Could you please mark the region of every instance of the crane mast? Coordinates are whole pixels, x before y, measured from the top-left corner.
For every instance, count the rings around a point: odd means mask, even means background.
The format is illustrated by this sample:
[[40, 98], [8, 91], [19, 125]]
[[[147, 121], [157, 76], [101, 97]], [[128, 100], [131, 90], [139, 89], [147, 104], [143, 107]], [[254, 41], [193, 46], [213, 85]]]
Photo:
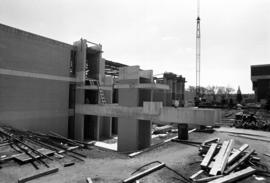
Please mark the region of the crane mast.
[[196, 90], [195, 104], [199, 102], [196, 102], [197, 101], [199, 101], [200, 95], [200, 73], [201, 65], [200, 61], [201, 55], [201, 39], [200, 22], [200, 2], [201, 1], [197, 0], [197, 10], [196, 29]]

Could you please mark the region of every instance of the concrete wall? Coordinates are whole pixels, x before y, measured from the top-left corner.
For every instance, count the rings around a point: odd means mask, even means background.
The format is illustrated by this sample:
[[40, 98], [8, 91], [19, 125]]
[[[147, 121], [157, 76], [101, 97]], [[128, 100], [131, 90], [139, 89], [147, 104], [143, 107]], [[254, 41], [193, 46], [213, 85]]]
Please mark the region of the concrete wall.
[[[69, 84], [69, 76], [70, 52], [74, 48], [70, 45], [29, 33], [0, 24], [0, 110], [0, 122], [17, 127], [18, 128], [23, 128], [32, 130], [45, 131], [51, 130], [66, 136], [67, 135], [68, 119]], [[44, 74], [41, 79], [40, 74]]]

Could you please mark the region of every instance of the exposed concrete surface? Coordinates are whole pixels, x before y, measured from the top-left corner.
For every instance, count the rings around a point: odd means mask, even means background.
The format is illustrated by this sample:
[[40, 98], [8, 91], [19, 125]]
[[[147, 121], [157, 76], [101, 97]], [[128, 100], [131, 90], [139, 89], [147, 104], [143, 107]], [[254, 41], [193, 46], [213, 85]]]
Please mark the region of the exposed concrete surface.
[[[10, 71], [17, 71], [15, 72], [5, 73], [5, 75], [0, 74], [0, 121], [18, 128], [22, 128], [34, 130], [45, 131], [51, 130], [66, 136], [67, 135], [68, 117], [69, 83], [69, 74], [70, 52], [73, 46], [59, 42], [6, 26], [0, 24], [0, 40], [1, 44], [0, 51], [0, 68]], [[28, 73], [29, 77], [25, 77]]]
[[[160, 114], [155, 115], [144, 113], [143, 107], [128, 106], [110, 105], [90, 105], [84, 104], [86, 105], [76, 105], [76, 113], [81, 114], [96, 115], [112, 117], [127, 117], [144, 120], [154, 120], [158, 122], [171, 123], [184, 123], [193, 124], [208, 125], [212, 125], [216, 122], [219, 122], [220, 120], [219, 110], [209, 109], [182, 108], [164, 107], [160, 110]], [[129, 97], [129, 100], [133, 99], [135, 97]]]

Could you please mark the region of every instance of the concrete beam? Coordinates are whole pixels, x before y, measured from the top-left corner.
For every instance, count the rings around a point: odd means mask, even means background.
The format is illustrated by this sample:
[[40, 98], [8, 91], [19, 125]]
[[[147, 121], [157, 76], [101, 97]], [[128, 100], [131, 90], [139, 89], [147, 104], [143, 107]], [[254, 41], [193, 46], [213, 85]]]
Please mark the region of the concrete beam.
[[[92, 90], [98, 90], [98, 87], [95, 85], [87, 85], [83, 86], [80, 86], [76, 87], [77, 89]], [[113, 91], [112, 90], [112, 86], [100, 86], [100, 89], [105, 90]]]
[[131, 88], [146, 89], [157, 89], [168, 90], [170, 89], [168, 85], [163, 84], [147, 83], [139, 83], [137, 84], [116, 84], [114, 87], [114, 88], [119, 89]]
[[144, 111], [146, 110], [142, 107], [131, 107], [115, 105], [101, 105], [81, 104], [77, 104], [75, 109], [75, 113], [79, 114], [92, 115], [112, 117], [125, 117], [137, 119], [142, 120], [150, 120], [161, 123], [180, 123], [193, 124], [208, 125], [212, 125], [216, 122], [220, 122], [221, 119], [219, 110], [211, 109], [182, 108], [164, 107], [156, 110], [161, 111], [155, 115], [153, 111], [150, 113]]

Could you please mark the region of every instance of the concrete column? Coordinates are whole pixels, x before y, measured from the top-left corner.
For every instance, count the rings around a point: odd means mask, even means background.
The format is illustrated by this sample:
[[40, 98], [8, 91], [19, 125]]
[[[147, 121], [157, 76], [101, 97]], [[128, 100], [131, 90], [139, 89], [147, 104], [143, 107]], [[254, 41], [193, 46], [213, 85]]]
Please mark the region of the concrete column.
[[[76, 67], [75, 65], [76, 71], [76, 79], [77, 81], [76, 86], [79, 86], [84, 84], [85, 82], [85, 74], [86, 54], [86, 50], [87, 46], [86, 44], [86, 40], [81, 39], [81, 40], [78, 41], [74, 43], [74, 45], [76, 48], [77, 53], [76, 62]], [[84, 140], [84, 115], [79, 114], [75, 114], [75, 132], [74, 130], [75, 139], [80, 140]], [[85, 102], [85, 91], [76, 89], [76, 94], [75, 104], [84, 104]]]
[[[139, 145], [138, 138], [138, 129], [139, 127], [138, 120], [133, 118], [129, 118], [121, 117], [122, 118], [118, 118], [118, 151], [123, 152], [130, 152], [138, 150]], [[133, 88], [131, 89], [119, 89], [119, 105], [124, 106], [137, 106], [138, 104], [138, 100], [139, 94], [138, 89]]]
[[78, 114], [75, 115], [75, 120], [76, 118], [74, 129], [75, 127], [74, 132], [74, 136], [75, 134], [74, 138], [77, 140], [83, 141], [84, 139], [84, 115]]
[[183, 140], [188, 140], [188, 124], [178, 124], [178, 139]]
[[[147, 120], [139, 120], [132, 118], [124, 118], [122, 117], [118, 119], [118, 151], [123, 152], [130, 152], [140, 150], [149, 147], [151, 144], [151, 128], [152, 124], [151, 121]], [[139, 100], [142, 100], [141, 96], [143, 92], [139, 92], [139, 89], [132, 88], [130, 89], [119, 89], [119, 105], [124, 106], [138, 106], [139, 102]], [[148, 94], [145, 96], [144, 97], [148, 96]]]
[[138, 120], [138, 150], [140, 150], [148, 147], [151, 146], [151, 132], [152, 122], [148, 120]]
[[[147, 120], [139, 120], [132, 118], [128, 118], [122, 117], [118, 119], [118, 151], [123, 152], [132, 152], [151, 146], [151, 121]], [[145, 91], [135, 88], [127, 88], [125, 89], [123, 88], [118, 90], [118, 102], [120, 106], [127, 106], [134, 107], [143, 105], [143, 101], [149, 101], [153, 99], [153, 95], [150, 90]], [[119, 71], [119, 83], [126, 84], [136, 84], [140, 83], [140, 75], [144, 75], [150, 72], [143, 72], [142, 74], [138, 66], [133, 66], [131, 67], [121, 68]], [[151, 78], [149, 82], [153, 81]], [[150, 73], [151, 77], [153, 75]]]
[[130, 118], [125, 118], [123, 117], [118, 119], [118, 151], [121, 152], [132, 152], [138, 150], [139, 143], [138, 140], [138, 120]]

